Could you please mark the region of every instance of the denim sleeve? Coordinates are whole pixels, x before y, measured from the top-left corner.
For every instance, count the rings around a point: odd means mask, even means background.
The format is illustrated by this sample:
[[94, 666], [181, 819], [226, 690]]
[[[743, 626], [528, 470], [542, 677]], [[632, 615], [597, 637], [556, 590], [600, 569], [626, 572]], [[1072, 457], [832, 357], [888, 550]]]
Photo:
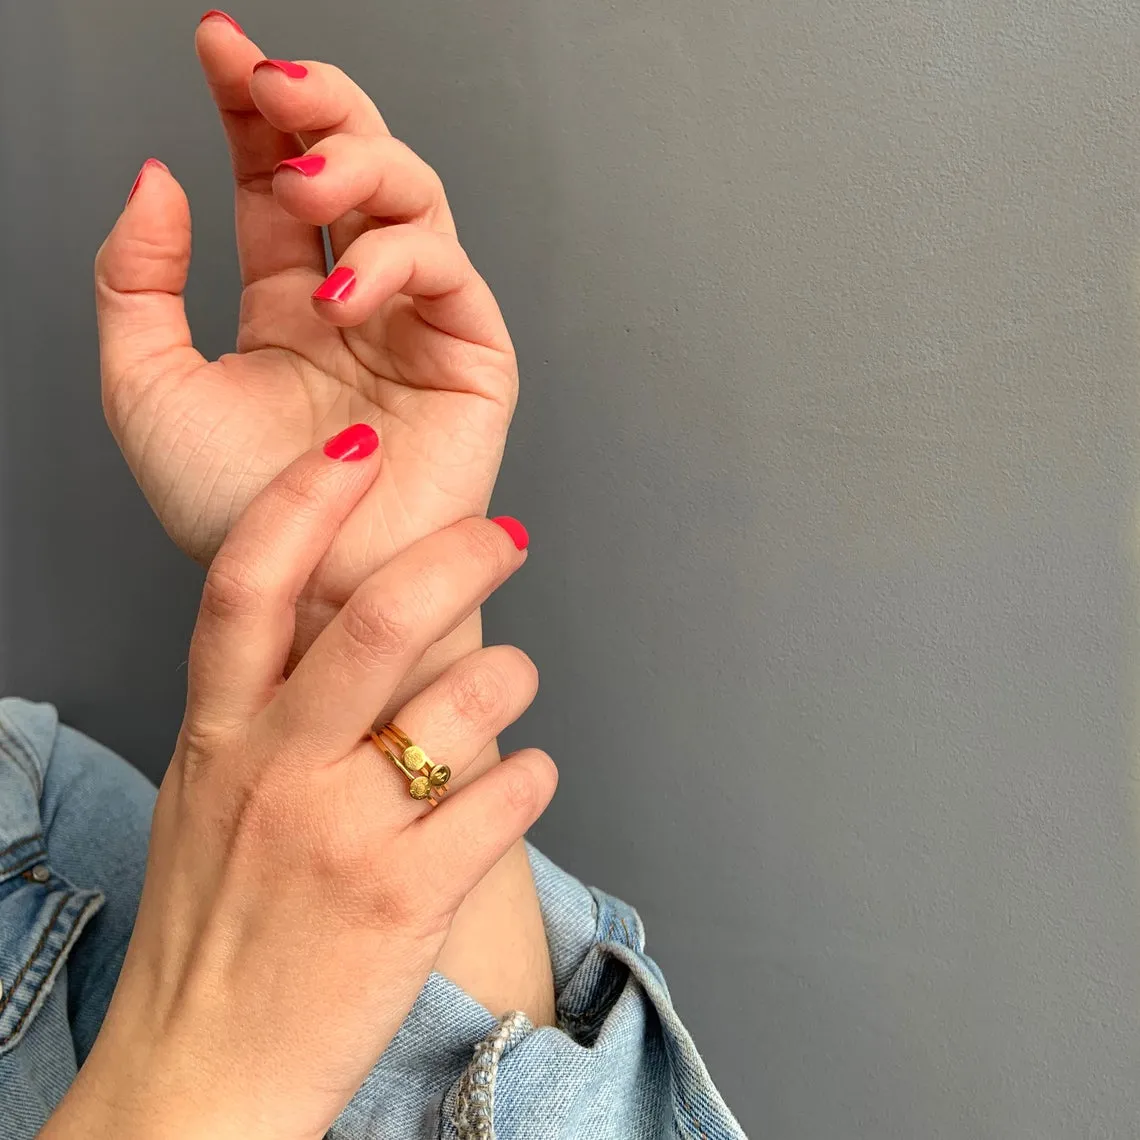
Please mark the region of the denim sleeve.
[[[499, 1019], [444, 977], [433, 972], [400, 1030], [329, 1134], [330, 1140], [477, 1140], [737, 1140], [743, 1136], [672, 1007], [662, 974], [645, 952], [643, 927], [635, 910], [602, 892], [587, 888], [531, 848], [530, 857], [552, 956], [559, 1026], [535, 1028], [520, 1013]], [[73, 1079], [100, 1026], [123, 959], [140, 895], [155, 788], [121, 758], [59, 722], [53, 707], [11, 699], [0, 701], [0, 1109], [3, 1140], [31, 1140]]]
[[400, 1032], [329, 1135], [332, 1140], [368, 1140], [386, 1134], [448, 1140], [743, 1140], [744, 1133], [719, 1095], [691, 1039], [673, 1008], [662, 973], [645, 951], [644, 931], [638, 914], [625, 903], [583, 885], [532, 848], [529, 852], [551, 951], [557, 997], [558, 1027], [534, 1028], [521, 1013], [498, 1019], [439, 974], [432, 975]]
[[155, 789], [122, 759], [77, 732], [60, 725], [53, 706], [9, 698], [0, 701], [0, 1113], [4, 1140], [31, 1140], [64, 1094], [95, 1037], [113, 991], [134, 919], [144, 870], [147, 839]]

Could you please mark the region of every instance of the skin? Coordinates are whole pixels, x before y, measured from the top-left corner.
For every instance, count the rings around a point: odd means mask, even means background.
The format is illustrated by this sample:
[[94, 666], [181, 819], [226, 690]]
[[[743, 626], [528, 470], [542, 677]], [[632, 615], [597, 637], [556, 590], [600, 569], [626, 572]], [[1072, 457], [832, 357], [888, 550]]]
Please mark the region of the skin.
[[[301, 79], [268, 65], [255, 43], [222, 17], [205, 18], [196, 32], [197, 53], [222, 119], [234, 167], [236, 237], [243, 284], [236, 352], [208, 361], [194, 348], [182, 301], [190, 260], [190, 206], [176, 178], [160, 164], [149, 164], [96, 259], [96, 284], [105, 413], [112, 431], [154, 511], [180, 548], [208, 566], [238, 517], [259, 491], [297, 456], [354, 421], [374, 427], [385, 459], [378, 475], [345, 518], [301, 592], [285, 672], [291, 669], [366, 577], [423, 536], [487, 509], [516, 398], [518, 377], [513, 347], [492, 293], [463, 253], [439, 177], [389, 131], [372, 101], [338, 68], [305, 60]], [[522, 842], [510, 849], [460, 906], [436, 966], [496, 1014], [521, 1008], [538, 1024], [552, 1024], [554, 999], [548, 947]], [[425, 652], [377, 714], [382, 722], [405, 700], [483, 642], [477, 610]], [[327, 230], [337, 266], [355, 271], [355, 289], [341, 302], [311, 298], [326, 276], [321, 226]], [[491, 739], [469, 767], [473, 777], [498, 764], [498, 750]], [[302, 155], [326, 159], [322, 171], [308, 175], [278, 163]], [[502, 950], [493, 960], [479, 950], [493, 934]]]
[[[552, 762], [540, 751], [521, 751], [476, 778], [471, 765], [488, 742], [527, 707], [536, 690], [535, 670], [523, 653], [508, 646], [477, 650], [452, 666], [400, 710], [399, 720], [466, 784], [433, 809], [410, 799], [405, 778], [365, 739], [376, 706], [388, 702], [422, 652], [465, 619], [526, 557], [502, 528], [482, 518], [469, 518], [409, 546], [363, 582], [286, 679], [297, 597], [351, 512], [375, 485], [384, 463], [379, 453], [342, 461], [314, 449], [293, 463], [251, 503], [211, 564], [190, 652], [187, 709], [173, 760], [160, 788], [140, 912], [108, 1015], [84, 1068], [40, 1136], [48, 1140], [239, 1140], [319, 1140], [362, 1082], [412, 1006], [469, 891], [517, 841], [550, 800], [557, 778]], [[474, 691], [496, 698], [472, 703]]]

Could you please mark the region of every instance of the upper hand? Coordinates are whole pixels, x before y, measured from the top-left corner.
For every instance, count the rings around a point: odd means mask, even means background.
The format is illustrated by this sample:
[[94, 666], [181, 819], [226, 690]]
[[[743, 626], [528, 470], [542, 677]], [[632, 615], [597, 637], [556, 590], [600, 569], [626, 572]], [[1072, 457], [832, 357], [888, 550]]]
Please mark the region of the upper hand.
[[[236, 184], [236, 232], [243, 287], [236, 352], [208, 361], [194, 348], [183, 305], [190, 253], [190, 209], [179, 183], [160, 165], [149, 165], [97, 258], [96, 274], [105, 408], [109, 424], [148, 500], [175, 541], [200, 563], [208, 563], [238, 515], [263, 486], [301, 452], [351, 422], [368, 421], [380, 435], [386, 463], [378, 480], [348, 517], [309, 587], [310, 595], [336, 609], [367, 573], [416, 538], [487, 508], [516, 396], [517, 372], [513, 348], [494, 298], [461, 249], [440, 180], [430, 167], [389, 133], [374, 103], [341, 70], [309, 61], [298, 78], [262, 62], [263, 52], [224, 18], [209, 18], [199, 26], [196, 46], [230, 144]], [[327, 224], [339, 282], [352, 270], [354, 286], [338, 300], [311, 299], [326, 276], [321, 226]], [[311, 173], [278, 164], [305, 155]]]

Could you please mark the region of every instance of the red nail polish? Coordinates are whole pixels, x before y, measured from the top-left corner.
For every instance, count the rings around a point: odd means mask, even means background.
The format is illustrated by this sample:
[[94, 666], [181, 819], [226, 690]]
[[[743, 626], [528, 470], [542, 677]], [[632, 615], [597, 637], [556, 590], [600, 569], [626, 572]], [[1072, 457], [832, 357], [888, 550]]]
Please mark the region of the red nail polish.
[[312, 295], [314, 299], [326, 301], [341, 302], [345, 301], [353, 291], [356, 281], [355, 271], [347, 267], [339, 267], [334, 269]]
[[165, 171], [169, 169], [160, 161], [154, 158], [148, 158], [142, 166], [132, 186], [127, 199], [128, 204], [132, 200], [139, 188], [148, 169], [153, 168], [158, 168]]
[[324, 454], [329, 458], [342, 461], [360, 461], [375, 452], [379, 444], [378, 435], [372, 427], [362, 422], [346, 428], [327, 442], [324, 447]]
[[223, 11], [215, 9], [211, 9], [203, 14], [199, 22], [201, 23], [212, 18], [219, 18], [227, 22], [235, 31], [244, 36], [244, 31], [240, 24], [232, 17]]
[[301, 79], [308, 75], [308, 69], [302, 65], [291, 61], [270, 59], [263, 59], [253, 66], [254, 72], [267, 67], [275, 69], [293, 79]]
[[282, 161], [275, 166], [275, 173], [285, 169], [296, 171], [306, 177], [311, 177], [320, 173], [326, 165], [326, 159], [323, 155], [315, 154], [307, 154], [307, 155], [290, 158]]
[[490, 520], [501, 527], [510, 537], [519, 551], [526, 550], [529, 544], [529, 535], [524, 525], [515, 518], [508, 516], [499, 516]]

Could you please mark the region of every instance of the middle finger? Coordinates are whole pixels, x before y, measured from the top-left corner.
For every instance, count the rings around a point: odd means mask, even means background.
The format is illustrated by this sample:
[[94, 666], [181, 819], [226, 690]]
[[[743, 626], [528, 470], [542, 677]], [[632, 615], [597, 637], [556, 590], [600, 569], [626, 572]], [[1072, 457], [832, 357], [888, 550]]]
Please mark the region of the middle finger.
[[[384, 148], [383, 140], [391, 140], [390, 132], [374, 102], [347, 74], [335, 66], [312, 61], [297, 62], [268, 60], [258, 63], [250, 82], [250, 95], [265, 120], [279, 131], [297, 136], [306, 149], [337, 136], [352, 136]], [[384, 218], [382, 203], [376, 203], [380, 210], [368, 210], [353, 202], [343, 213], [321, 224], [327, 224], [334, 258], [339, 258], [352, 241], [375, 224], [373, 218]], [[385, 197], [397, 204], [391, 216], [400, 217], [400, 203], [418, 195], [426, 163], [396, 162], [385, 174]], [[417, 211], [431, 228], [455, 235], [455, 226], [441, 182], [434, 178], [431, 206]], [[405, 190], [400, 184], [410, 179], [416, 184]]]
[[266, 710], [275, 739], [291, 740], [300, 754], [315, 762], [342, 759], [361, 741], [404, 677], [428, 648], [455, 628], [525, 561], [525, 532], [516, 521], [473, 518], [461, 521], [413, 544], [372, 575], [354, 594], [310, 648]]
[[431, 228], [453, 233], [442, 184], [436, 172], [404, 143], [389, 135], [368, 136], [333, 134], [316, 143], [305, 155], [287, 158], [276, 167], [273, 190], [278, 201], [291, 215], [312, 225], [330, 225], [352, 210], [377, 220], [401, 223], [421, 222]]

